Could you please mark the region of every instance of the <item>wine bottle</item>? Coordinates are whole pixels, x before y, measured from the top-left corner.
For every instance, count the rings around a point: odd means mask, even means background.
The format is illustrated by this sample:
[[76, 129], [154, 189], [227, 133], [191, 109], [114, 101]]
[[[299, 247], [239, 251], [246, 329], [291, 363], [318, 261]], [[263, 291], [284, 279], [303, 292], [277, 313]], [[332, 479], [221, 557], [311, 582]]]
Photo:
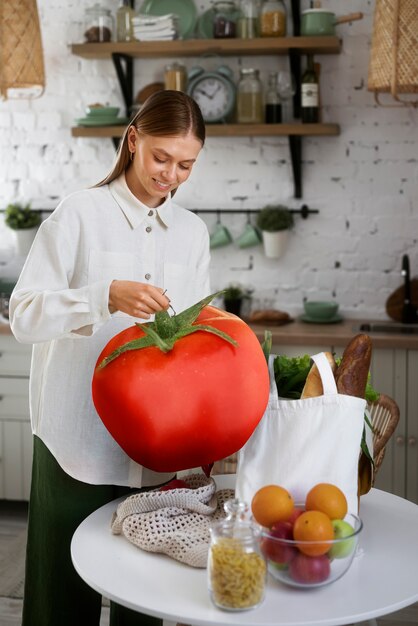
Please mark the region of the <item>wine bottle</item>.
[[268, 82], [268, 86], [265, 99], [265, 123], [269, 124], [272, 123], [282, 123], [282, 109], [280, 97], [278, 92], [277, 77], [277, 72], [270, 72]]
[[315, 72], [313, 56], [308, 54], [307, 59], [307, 66], [301, 80], [301, 119], [303, 123], [319, 123], [319, 85], [317, 76]]

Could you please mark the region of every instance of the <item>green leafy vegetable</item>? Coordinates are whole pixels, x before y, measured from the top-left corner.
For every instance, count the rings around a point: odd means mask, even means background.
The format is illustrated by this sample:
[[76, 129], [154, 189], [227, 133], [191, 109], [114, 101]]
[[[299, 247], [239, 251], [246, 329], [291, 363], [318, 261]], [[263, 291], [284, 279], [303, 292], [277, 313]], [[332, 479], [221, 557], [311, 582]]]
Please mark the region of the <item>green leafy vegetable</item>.
[[274, 373], [279, 396], [283, 398], [295, 399], [299, 399], [305, 383], [305, 381], [311, 367], [311, 357], [306, 354], [300, 357], [288, 357], [281, 355], [277, 356], [274, 361]]

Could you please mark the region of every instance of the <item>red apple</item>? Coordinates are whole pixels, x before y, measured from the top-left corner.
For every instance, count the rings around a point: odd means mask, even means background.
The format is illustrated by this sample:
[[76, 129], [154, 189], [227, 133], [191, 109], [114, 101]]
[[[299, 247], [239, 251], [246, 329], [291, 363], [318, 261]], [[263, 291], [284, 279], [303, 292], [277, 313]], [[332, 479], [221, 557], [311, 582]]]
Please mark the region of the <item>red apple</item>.
[[183, 488], [191, 489], [189, 488], [191, 488], [188, 483], [183, 480], [179, 479], [173, 479], [173, 480], [159, 488], [159, 491], [166, 491], [174, 489]]
[[282, 540], [293, 540], [293, 525], [286, 521], [279, 521], [281, 522], [276, 522], [268, 532], [269, 536], [265, 537], [261, 540], [261, 550], [266, 558], [276, 563], [281, 564], [289, 563], [294, 557], [297, 551], [296, 548]]
[[290, 517], [287, 521], [293, 526], [296, 520], [305, 510], [303, 507], [294, 507], [294, 508]]
[[291, 577], [297, 582], [304, 584], [320, 583], [326, 580], [330, 574], [330, 559], [325, 555], [312, 557], [299, 552], [291, 562], [289, 568]]

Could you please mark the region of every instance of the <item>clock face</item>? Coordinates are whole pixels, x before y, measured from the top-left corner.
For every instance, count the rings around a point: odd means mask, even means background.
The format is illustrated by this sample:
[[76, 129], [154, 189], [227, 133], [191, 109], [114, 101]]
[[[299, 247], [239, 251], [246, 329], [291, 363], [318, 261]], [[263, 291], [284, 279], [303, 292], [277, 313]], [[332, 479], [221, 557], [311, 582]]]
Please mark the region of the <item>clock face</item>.
[[200, 106], [204, 120], [208, 122], [221, 120], [231, 112], [234, 101], [234, 91], [232, 85], [218, 77], [214, 76], [207, 76], [201, 78], [192, 89], [192, 96]]

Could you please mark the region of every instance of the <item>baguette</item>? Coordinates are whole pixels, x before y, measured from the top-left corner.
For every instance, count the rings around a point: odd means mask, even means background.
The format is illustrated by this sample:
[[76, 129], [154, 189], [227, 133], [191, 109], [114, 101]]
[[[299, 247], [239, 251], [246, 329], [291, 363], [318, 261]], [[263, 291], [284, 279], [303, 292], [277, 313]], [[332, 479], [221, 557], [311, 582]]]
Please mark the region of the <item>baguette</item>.
[[[317, 364], [313, 364], [307, 376], [303, 390], [302, 389], [301, 399], [312, 397], [315, 397], [323, 395], [323, 387], [319, 371], [316, 365]], [[328, 360], [333, 371], [334, 375], [337, 367], [333, 355], [329, 352], [324, 352], [324, 353]]]
[[365, 334], [357, 334], [349, 343], [345, 348], [341, 362], [336, 371], [335, 376], [338, 393], [357, 397], [364, 398], [371, 360], [372, 344], [370, 337]]

